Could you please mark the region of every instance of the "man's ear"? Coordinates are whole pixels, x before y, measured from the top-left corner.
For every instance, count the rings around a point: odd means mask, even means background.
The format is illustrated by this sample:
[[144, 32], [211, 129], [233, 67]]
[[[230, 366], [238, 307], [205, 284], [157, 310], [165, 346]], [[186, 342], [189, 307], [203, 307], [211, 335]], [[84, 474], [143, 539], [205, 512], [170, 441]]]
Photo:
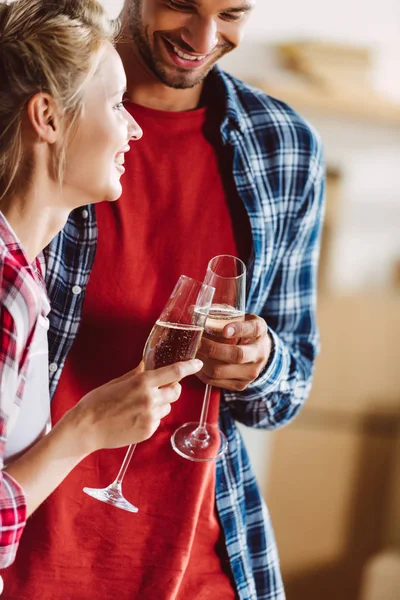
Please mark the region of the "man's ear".
[[41, 140], [51, 144], [57, 142], [61, 133], [61, 126], [59, 114], [56, 103], [52, 96], [46, 93], [40, 92], [31, 98], [28, 104], [27, 111], [28, 119], [35, 133]]

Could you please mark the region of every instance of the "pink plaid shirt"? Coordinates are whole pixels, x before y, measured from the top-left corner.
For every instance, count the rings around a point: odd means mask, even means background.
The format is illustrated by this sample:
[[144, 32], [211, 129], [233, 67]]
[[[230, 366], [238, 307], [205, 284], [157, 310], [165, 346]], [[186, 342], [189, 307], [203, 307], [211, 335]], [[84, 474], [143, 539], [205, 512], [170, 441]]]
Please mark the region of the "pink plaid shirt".
[[41, 274], [41, 266], [38, 259], [33, 264], [29, 264], [21, 245], [0, 211], [0, 568], [5, 568], [13, 562], [26, 521], [26, 497], [21, 487], [7, 472], [3, 471], [5, 446], [11, 423], [15, 423], [22, 400], [29, 362], [29, 349], [37, 324], [39, 315], [43, 309], [42, 297], [44, 285]]

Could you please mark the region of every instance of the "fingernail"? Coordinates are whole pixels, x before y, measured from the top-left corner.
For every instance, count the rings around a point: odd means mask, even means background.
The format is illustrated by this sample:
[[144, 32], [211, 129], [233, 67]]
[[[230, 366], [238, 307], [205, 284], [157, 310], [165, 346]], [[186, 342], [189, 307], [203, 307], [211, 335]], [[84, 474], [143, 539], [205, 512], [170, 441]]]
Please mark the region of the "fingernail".
[[194, 359], [193, 363], [195, 367], [199, 369], [199, 370], [203, 367], [203, 363], [202, 361], [198, 359]]
[[233, 337], [235, 333], [235, 329], [232, 327], [228, 327], [228, 329], [226, 331], [226, 336], [229, 337]]

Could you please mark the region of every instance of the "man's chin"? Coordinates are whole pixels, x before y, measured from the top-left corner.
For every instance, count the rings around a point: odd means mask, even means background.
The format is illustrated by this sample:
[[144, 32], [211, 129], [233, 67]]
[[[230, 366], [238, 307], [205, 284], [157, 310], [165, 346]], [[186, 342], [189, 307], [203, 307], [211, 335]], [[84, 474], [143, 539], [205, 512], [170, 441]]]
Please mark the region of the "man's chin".
[[165, 85], [171, 88], [184, 90], [187, 89], [191, 89], [201, 84], [206, 76], [201, 77], [203, 78], [194, 79], [190, 78], [179, 79], [179, 78], [175, 79], [171, 78], [164, 81]]
[[202, 83], [212, 69], [214, 65], [212, 65], [198, 72], [188, 72], [184, 70], [179, 71], [161, 68], [157, 69], [157, 76], [162, 83], [167, 86], [176, 89], [191, 89]]

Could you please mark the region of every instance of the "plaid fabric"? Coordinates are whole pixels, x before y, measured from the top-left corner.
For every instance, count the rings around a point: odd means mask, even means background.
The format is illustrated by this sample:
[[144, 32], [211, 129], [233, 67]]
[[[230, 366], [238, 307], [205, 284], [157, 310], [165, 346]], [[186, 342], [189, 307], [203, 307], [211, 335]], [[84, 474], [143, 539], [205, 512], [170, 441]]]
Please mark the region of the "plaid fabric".
[[[313, 362], [318, 350], [318, 337], [314, 318], [317, 262], [323, 210], [324, 176], [321, 145], [318, 137], [308, 124], [284, 104], [246, 85], [216, 68], [209, 76], [214, 96], [222, 99], [225, 115], [220, 128], [222, 140], [233, 158], [233, 172], [238, 192], [244, 203], [250, 220], [254, 249], [249, 264], [247, 311], [264, 316], [269, 326], [274, 342], [273, 358], [265, 372], [242, 393], [224, 392], [221, 403], [220, 424], [229, 441], [229, 450], [217, 463], [216, 503], [240, 600], [281, 600], [285, 598], [275, 540], [268, 513], [257, 486], [244, 445], [235, 424], [235, 419], [253, 427], [274, 429], [287, 423], [298, 413], [310, 389]], [[97, 232], [94, 208], [88, 207], [73, 212], [65, 228], [47, 250], [48, 289], [52, 302], [50, 352], [54, 372], [51, 376], [51, 393], [55, 391], [63, 366], [79, 325], [84, 293], [74, 297], [72, 289], [75, 284], [85, 290], [95, 255]]]
[[22, 488], [7, 472], [3, 471], [5, 446], [10, 423], [15, 422], [22, 400], [29, 362], [29, 346], [35, 331], [37, 320], [42, 308], [41, 296], [44, 286], [34, 268], [28, 263], [22, 248], [2, 214], [0, 214], [0, 422], [0, 568], [5, 568], [13, 562], [26, 520], [26, 499]]

